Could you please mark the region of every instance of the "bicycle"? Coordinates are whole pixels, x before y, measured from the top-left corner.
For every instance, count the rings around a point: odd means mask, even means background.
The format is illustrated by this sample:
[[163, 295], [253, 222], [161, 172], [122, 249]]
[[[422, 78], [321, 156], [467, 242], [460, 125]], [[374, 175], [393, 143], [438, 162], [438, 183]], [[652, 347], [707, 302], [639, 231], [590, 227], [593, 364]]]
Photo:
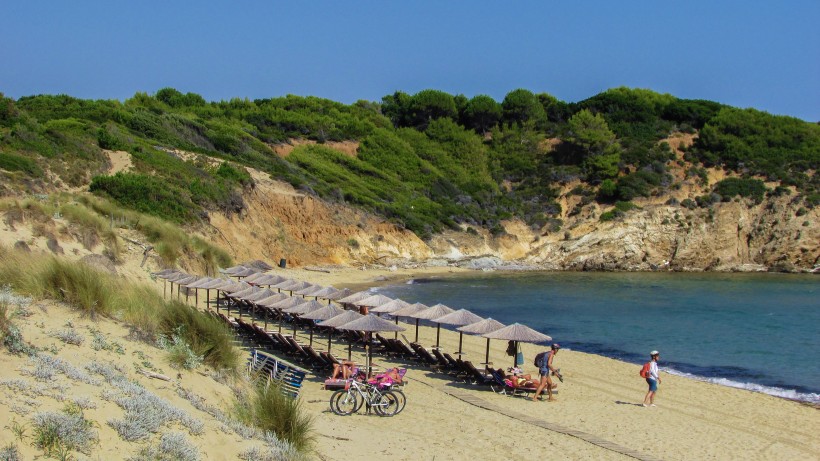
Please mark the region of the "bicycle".
[[367, 413], [372, 408], [378, 416], [393, 416], [402, 411], [406, 403], [406, 397], [402, 391], [390, 389], [390, 385], [382, 386], [359, 382], [351, 379], [346, 384], [345, 389], [339, 389], [330, 396], [330, 407], [332, 412], [343, 417], [359, 411], [363, 404], [367, 403]]

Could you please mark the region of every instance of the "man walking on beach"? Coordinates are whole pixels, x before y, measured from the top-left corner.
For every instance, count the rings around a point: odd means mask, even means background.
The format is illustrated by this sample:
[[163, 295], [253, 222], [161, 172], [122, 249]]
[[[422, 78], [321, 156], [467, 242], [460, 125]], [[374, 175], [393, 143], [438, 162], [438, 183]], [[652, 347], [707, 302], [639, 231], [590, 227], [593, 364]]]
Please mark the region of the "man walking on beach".
[[541, 360], [539, 368], [540, 378], [540, 382], [532, 399], [533, 401], [537, 401], [540, 395], [545, 388], [547, 389], [548, 397], [548, 401], [554, 401], [552, 390], [555, 386], [550, 377], [551, 372], [555, 372], [553, 365], [553, 360], [555, 356], [560, 348], [560, 344], [552, 344], [551, 349]]
[[656, 406], [654, 403], [654, 398], [657, 391], [658, 385], [661, 381], [659, 374], [657, 362], [659, 358], [659, 353], [656, 349], [650, 352], [651, 361], [649, 363], [649, 369], [646, 378], [647, 383], [649, 387], [642, 406], [646, 407], [650, 406], [652, 407]]

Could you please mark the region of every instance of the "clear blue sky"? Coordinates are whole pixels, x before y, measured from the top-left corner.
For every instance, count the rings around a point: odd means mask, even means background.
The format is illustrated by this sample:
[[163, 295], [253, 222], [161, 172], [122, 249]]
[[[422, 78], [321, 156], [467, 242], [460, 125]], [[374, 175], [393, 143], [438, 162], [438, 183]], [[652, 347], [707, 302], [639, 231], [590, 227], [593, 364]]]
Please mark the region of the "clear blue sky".
[[398, 89], [412, 94], [427, 87], [468, 96], [485, 93], [499, 100], [516, 87], [549, 93], [565, 101], [578, 101], [615, 86], [647, 88], [685, 98], [699, 98], [817, 121], [820, 113], [820, 1], [607, 1], [350, 1], [82, 1], [2, 0], [0, 23], [0, 91], [14, 98], [26, 95], [63, 93], [83, 98], [126, 99], [138, 91], [153, 92], [167, 86], [200, 94], [209, 100], [273, 97], [288, 94], [313, 95], [348, 103], [361, 99], [376, 101]]

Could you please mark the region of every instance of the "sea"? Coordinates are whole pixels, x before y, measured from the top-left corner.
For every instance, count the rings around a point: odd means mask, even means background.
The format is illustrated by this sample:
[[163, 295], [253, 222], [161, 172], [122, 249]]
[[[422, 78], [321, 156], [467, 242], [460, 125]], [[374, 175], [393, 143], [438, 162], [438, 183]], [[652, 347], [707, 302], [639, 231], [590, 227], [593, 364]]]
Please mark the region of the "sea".
[[413, 303], [418, 302], [428, 305], [442, 303], [454, 309], [467, 309], [483, 317], [491, 317], [505, 324], [519, 322], [550, 336], [564, 348], [597, 354], [637, 364], [647, 361], [650, 350], [661, 351], [661, 369], [671, 374], [818, 404], [820, 397], [820, 276], [809, 274], [668, 273], [520, 272], [493, 271], [413, 279], [405, 283], [376, 288], [379, 293]]

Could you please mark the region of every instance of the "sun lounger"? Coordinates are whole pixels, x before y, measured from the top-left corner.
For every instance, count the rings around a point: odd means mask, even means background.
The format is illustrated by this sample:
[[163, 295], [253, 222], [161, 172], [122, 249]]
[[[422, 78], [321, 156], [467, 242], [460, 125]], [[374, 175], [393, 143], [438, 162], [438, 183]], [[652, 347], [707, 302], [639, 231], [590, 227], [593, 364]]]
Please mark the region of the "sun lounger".
[[252, 348], [250, 357], [248, 361], [248, 373], [256, 381], [263, 380], [264, 385], [268, 386], [274, 384], [279, 386], [283, 394], [293, 398], [297, 398], [302, 386], [302, 383], [307, 371], [292, 364], [281, 360], [276, 357]]

